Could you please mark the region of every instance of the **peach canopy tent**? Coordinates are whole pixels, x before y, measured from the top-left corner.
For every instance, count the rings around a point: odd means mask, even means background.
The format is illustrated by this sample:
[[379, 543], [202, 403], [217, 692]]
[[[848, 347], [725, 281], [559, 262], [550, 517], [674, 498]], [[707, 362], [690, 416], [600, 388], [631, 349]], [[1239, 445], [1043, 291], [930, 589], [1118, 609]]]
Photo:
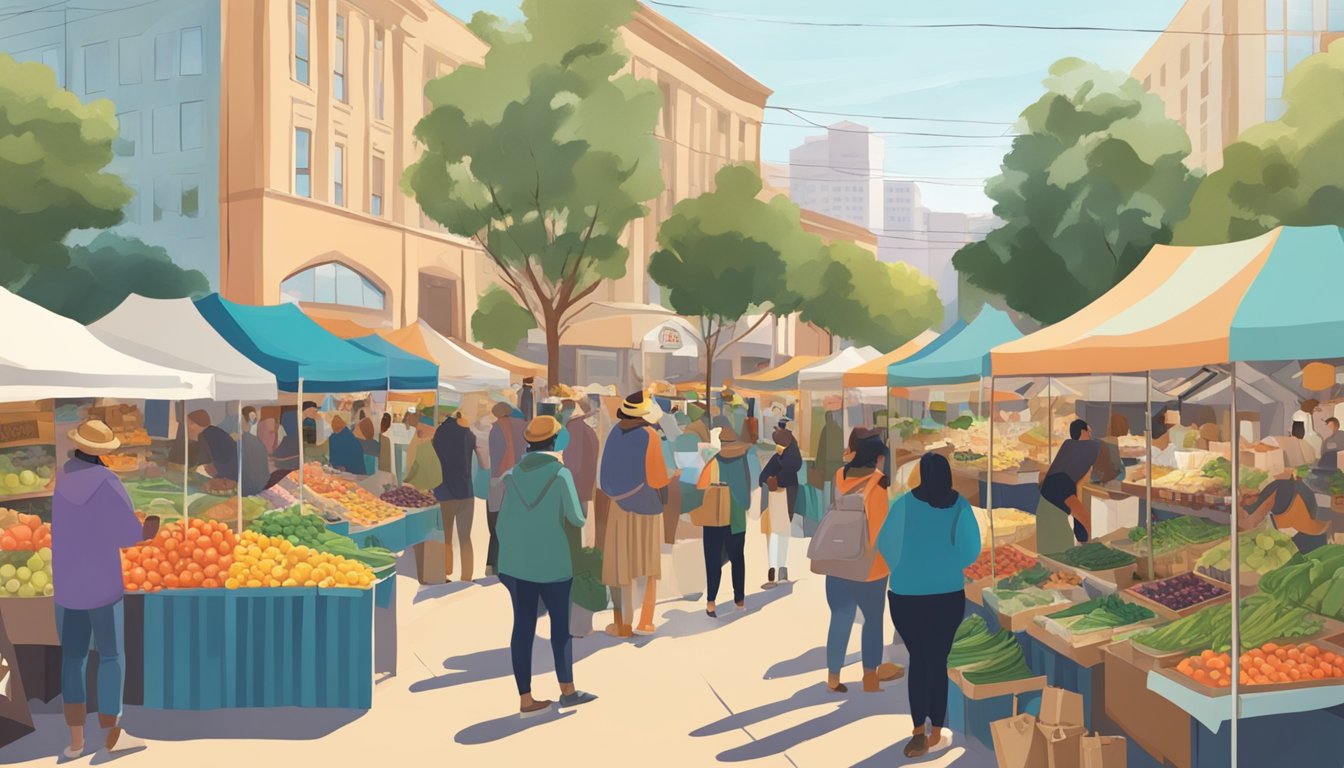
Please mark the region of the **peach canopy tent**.
[[827, 359], [823, 356], [797, 355], [778, 365], [768, 369], [740, 376], [732, 381], [736, 389], [761, 392], [782, 392], [798, 389], [798, 373], [802, 370]]
[[871, 387], [882, 387], [886, 385], [888, 367], [917, 353], [938, 338], [938, 333], [927, 330], [890, 352], [852, 368], [843, 374], [843, 387], [848, 388]]
[[456, 342], [441, 335], [422, 320], [400, 329], [379, 331], [378, 335], [386, 341], [411, 354], [435, 361], [439, 366], [439, 389], [451, 392], [477, 392], [506, 389], [510, 384], [510, 372], [504, 368], [479, 359], [461, 347]]

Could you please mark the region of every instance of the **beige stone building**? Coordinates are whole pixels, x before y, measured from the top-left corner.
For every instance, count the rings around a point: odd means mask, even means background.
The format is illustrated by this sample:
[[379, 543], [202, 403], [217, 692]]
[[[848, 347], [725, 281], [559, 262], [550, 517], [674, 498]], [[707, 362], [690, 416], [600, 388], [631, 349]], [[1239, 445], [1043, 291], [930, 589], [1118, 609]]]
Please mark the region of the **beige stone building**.
[[1187, 0], [1168, 26], [1134, 68], [1132, 75], [1165, 101], [1168, 116], [1184, 125], [1193, 145], [1189, 164], [1214, 170], [1222, 166], [1222, 150], [1250, 126], [1282, 116], [1285, 74], [1304, 58], [1327, 47], [1344, 29], [1344, 0]]

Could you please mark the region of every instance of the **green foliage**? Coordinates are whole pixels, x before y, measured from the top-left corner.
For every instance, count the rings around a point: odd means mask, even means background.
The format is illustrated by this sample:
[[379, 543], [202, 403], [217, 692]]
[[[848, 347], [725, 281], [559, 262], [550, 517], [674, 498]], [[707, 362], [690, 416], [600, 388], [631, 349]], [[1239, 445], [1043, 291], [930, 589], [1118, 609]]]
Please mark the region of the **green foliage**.
[[1021, 133], [1004, 159], [1001, 174], [987, 181], [986, 194], [995, 201], [994, 213], [1006, 223], [983, 241], [966, 246], [955, 255], [953, 265], [976, 286], [1004, 297], [1007, 305], [1044, 323], [1056, 322], [1095, 300], [1131, 272], [1154, 245], [1171, 242], [1173, 226], [1186, 217], [1199, 177], [1183, 164], [1191, 146], [1182, 126], [1164, 116], [1162, 101], [1125, 74], [1109, 72], [1077, 59], [1063, 59], [1051, 67], [1044, 95], [1021, 114]]
[[944, 315], [934, 282], [907, 264], [879, 262], [872, 253], [851, 242], [840, 241], [828, 245], [823, 258], [794, 271], [789, 279], [795, 290], [805, 297], [800, 305], [800, 318], [836, 336], [849, 339], [860, 345], [872, 346], [884, 352], [893, 350], [940, 321]]
[[51, 68], [35, 63], [19, 63], [0, 52], [0, 234], [0, 286], [15, 287], [40, 267], [62, 267], [69, 256], [62, 242], [72, 229], [109, 227], [122, 221], [122, 208], [132, 199], [132, 191], [115, 175], [102, 170], [113, 158], [112, 142], [118, 133], [113, 103], [105, 99], [83, 105], [72, 92], [59, 88]]
[[1334, 44], [1329, 51], [1306, 58], [1287, 75], [1284, 92], [1286, 110], [1281, 119], [1253, 126], [1224, 150], [1224, 166], [1202, 181], [1191, 205], [1191, 215], [1177, 227], [1175, 242], [1184, 245], [1206, 245], [1252, 238], [1281, 225], [1344, 225], [1344, 46]]
[[623, 72], [629, 61], [619, 33], [635, 9], [635, 0], [523, 0], [524, 22], [511, 25], [489, 14], [476, 13], [469, 27], [491, 47], [482, 66], [464, 65], [427, 85], [426, 94], [434, 108], [416, 127], [415, 136], [425, 147], [422, 157], [405, 171], [402, 184], [430, 217], [458, 235], [477, 238], [495, 264], [505, 286], [547, 335], [551, 381], [557, 381], [559, 339], [566, 320], [603, 281], [624, 275], [629, 251], [618, 241], [629, 223], [646, 214], [644, 204], [663, 190], [655, 128], [662, 100], [657, 84]]
[[480, 298], [471, 322], [473, 336], [485, 347], [512, 351], [526, 336], [528, 331], [537, 326], [533, 317], [527, 310], [520, 306], [510, 293], [497, 285], [491, 285]]
[[210, 292], [209, 281], [201, 271], [184, 269], [172, 261], [165, 249], [112, 232], [102, 232], [88, 245], [70, 247], [69, 263], [63, 266], [40, 268], [18, 291], [19, 295], [57, 313], [86, 324], [96, 321], [115, 308], [131, 293], [158, 299], [194, 297]]

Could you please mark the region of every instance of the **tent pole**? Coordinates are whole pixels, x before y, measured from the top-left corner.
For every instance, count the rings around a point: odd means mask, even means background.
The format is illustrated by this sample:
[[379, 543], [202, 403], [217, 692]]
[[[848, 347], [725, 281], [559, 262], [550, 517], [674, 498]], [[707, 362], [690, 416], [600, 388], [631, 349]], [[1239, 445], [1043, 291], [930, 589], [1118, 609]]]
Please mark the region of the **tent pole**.
[[1053, 449], [1053, 377], [1047, 377], [1047, 411], [1046, 420], [1047, 442], [1047, 464], [1052, 463], [1054, 458]]
[[183, 504], [182, 519], [185, 524], [189, 519], [189, 476], [190, 472], [189, 447], [190, 441], [186, 421], [187, 408], [186, 400], [180, 401], [181, 409], [181, 419], [179, 424], [183, 437]]
[[243, 438], [244, 431], [243, 420], [243, 402], [240, 398], [237, 402], [238, 428], [237, 455], [238, 471], [238, 478], [237, 493], [238, 497], [237, 508], [237, 532], [241, 533], [243, 529]]
[[1232, 362], [1230, 366], [1233, 445], [1231, 468], [1232, 499], [1230, 521], [1231, 550], [1230, 557], [1234, 571], [1231, 582], [1231, 678], [1230, 691], [1233, 708], [1230, 724], [1230, 767], [1236, 768], [1239, 736], [1240, 694], [1239, 687], [1241, 643], [1240, 623], [1241, 615], [1240, 608], [1241, 592], [1238, 524], [1240, 512], [1239, 483], [1240, 456], [1237, 393], [1237, 362]]
[[296, 424], [297, 422], [299, 450], [298, 457], [299, 462], [298, 473], [298, 497], [300, 513], [304, 510], [304, 469], [305, 463], [304, 448], [305, 440], [303, 424], [304, 419], [303, 408], [303, 378], [299, 377], [296, 398], [296, 406], [298, 410]]
[[1145, 374], [1145, 387], [1146, 411], [1148, 422], [1146, 434], [1147, 468], [1145, 483], [1145, 514], [1147, 546], [1148, 553], [1146, 574], [1149, 580], [1154, 578], [1153, 526], [1152, 485], [1154, 468], [1153, 445], [1152, 383], [1152, 373], [1149, 369]]
[[[995, 438], [994, 421], [992, 417], [993, 405], [993, 394], [996, 390], [996, 377], [990, 376], [989, 397], [991, 404], [991, 414], [989, 436], [989, 449], [987, 479], [987, 496], [986, 501], [990, 535], [989, 549], [991, 556], [990, 562], [991, 568], [991, 581], [997, 584], [995, 548], [995, 529], [993, 517], [994, 506], [993, 501], [994, 492], [993, 481], [993, 461], [995, 454]], [[983, 387], [984, 380], [982, 376], [979, 386]]]

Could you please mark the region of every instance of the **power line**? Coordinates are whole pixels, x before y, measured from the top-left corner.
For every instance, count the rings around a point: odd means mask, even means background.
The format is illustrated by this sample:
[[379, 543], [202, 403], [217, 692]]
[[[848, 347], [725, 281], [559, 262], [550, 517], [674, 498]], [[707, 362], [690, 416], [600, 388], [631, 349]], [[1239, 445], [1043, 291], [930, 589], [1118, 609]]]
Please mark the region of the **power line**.
[[981, 134], [961, 134], [936, 132], [878, 130], [857, 130], [831, 127], [811, 121], [804, 125], [766, 121], [762, 121], [762, 125], [767, 125], [790, 128], [817, 129], [842, 133], [862, 134], [880, 136], [908, 136], [977, 139], [1011, 139], [1016, 138], [1018, 134], [1001, 134], [997, 135]]
[[[863, 178], [867, 178], [866, 174], [882, 174], [886, 170], [881, 168], [849, 168], [825, 164], [807, 163], [800, 163], [789, 161], [764, 161], [779, 165], [786, 165], [793, 167], [822, 168], [846, 173], [850, 173]], [[947, 176], [909, 176], [901, 180], [908, 180], [914, 182], [924, 179], [962, 181], [983, 181], [985, 177], [981, 176], [952, 177]]]
[[1008, 121], [992, 121], [971, 119], [939, 118], [842, 112], [773, 105], [767, 105], [765, 109], [782, 111], [790, 113], [802, 113], [864, 119], [876, 119], [883, 120], [973, 124], [1010, 126], [1015, 123]]

